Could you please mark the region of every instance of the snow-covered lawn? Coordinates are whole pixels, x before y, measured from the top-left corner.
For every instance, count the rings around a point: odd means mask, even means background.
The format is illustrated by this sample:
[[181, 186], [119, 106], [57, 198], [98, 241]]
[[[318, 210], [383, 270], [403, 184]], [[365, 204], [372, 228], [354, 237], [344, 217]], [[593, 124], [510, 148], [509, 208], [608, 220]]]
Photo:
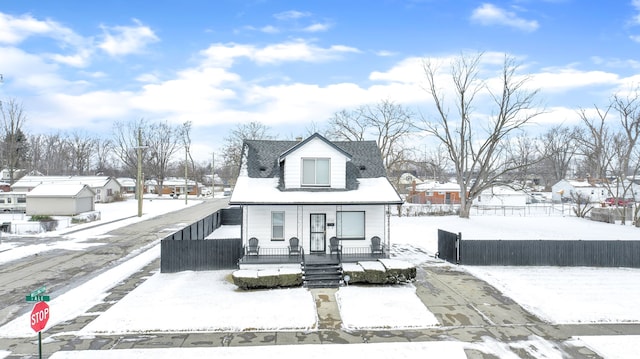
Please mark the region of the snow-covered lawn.
[[[316, 312], [311, 293], [301, 288], [242, 292], [226, 280], [231, 271], [157, 273], [76, 334], [90, 336], [97, 333], [250, 330], [306, 330], [316, 325]], [[520, 267], [457, 267], [485, 280], [545, 320], [555, 323], [587, 323], [640, 322], [640, 297], [640, 269], [610, 268]], [[465, 220], [455, 217], [391, 217], [391, 230], [395, 259], [423, 265], [451, 265], [444, 263], [430, 264], [437, 249], [437, 228], [462, 233], [464, 239], [600, 239], [633, 240], [640, 238], [640, 228], [600, 223], [569, 217], [523, 217], [481, 216]], [[347, 351], [337, 346], [287, 346], [252, 348], [166, 349], [138, 351], [76, 352], [58, 352], [52, 358], [109, 357], [129, 358], [183, 356], [223, 356], [231, 358], [270, 353], [285, 358], [301, 357], [323, 357], [347, 353], [375, 358], [388, 356], [409, 358], [429, 355], [465, 358], [463, 348], [473, 348], [505, 358], [514, 357], [503, 353], [505, 345], [486, 339], [483, 343], [454, 343], [448, 342], [377, 345], [349, 345]], [[416, 328], [437, 325], [432, 313], [417, 299], [413, 284], [382, 287], [342, 287], [337, 296], [345, 329], [387, 328]], [[159, 256], [159, 249], [155, 246], [95, 279], [77, 287], [78, 293], [67, 293], [51, 300], [51, 320], [49, 326], [81, 315], [108, 295], [108, 288]], [[575, 337], [576, 342], [588, 345], [605, 357], [635, 357], [634, 343], [638, 336], [616, 336], [616, 345], [610, 345], [609, 337]], [[0, 336], [33, 336], [26, 316], [0, 328]], [[524, 349], [534, 343], [538, 350], [548, 344], [538, 337], [521, 342]], [[542, 358], [562, 357], [550, 347], [532, 356]], [[375, 315], [381, 305], [393, 315]], [[155, 320], [153, 313], [163, 313], [163, 320]], [[123, 266], [138, 259], [136, 265]], [[5, 247], [8, 253], [17, 247]], [[94, 236], [102, 235], [95, 229]]]
[[561, 324], [578, 323], [618, 323], [631, 322], [640, 323], [640, 269], [632, 268], [553, 267], [487, 267], [465, 266], [463, 269], [491, 284], [507, 296], [513, 299], [525, 308], [539, 317], [549, 322]]

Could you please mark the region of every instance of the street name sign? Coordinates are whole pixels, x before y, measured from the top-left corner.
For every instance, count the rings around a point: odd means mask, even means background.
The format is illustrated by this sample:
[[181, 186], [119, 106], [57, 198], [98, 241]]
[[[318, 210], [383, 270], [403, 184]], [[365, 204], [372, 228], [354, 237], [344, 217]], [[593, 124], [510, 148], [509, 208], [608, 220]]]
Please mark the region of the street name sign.
[[35, 295], [35, 296], [31, 294], [26, 296], [26, 301], [29, 302], [40, 302], [44, 301], [45, 302], [50, 301], [50, 296], [46, 295]]

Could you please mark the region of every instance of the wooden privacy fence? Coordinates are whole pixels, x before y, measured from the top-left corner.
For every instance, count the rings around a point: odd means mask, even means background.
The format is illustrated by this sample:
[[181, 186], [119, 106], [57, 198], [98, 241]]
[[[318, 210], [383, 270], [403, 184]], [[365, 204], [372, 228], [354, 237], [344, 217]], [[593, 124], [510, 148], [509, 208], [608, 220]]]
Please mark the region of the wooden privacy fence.
[[190, 270], [212, 270], [237, 268], [238, 259], [242, 257], [242, 242], [240, 238], [218, 239], [205, 240], [213, 231], [223, 225], [241, 225], [242, 208], [229, 208], [220, 210], [168, 236], [161, 240], [161, 273], [169, 273]]
[[468, 265], [498, 265], [521, 266], [580, 266], [603, 267], [623, 267], [640, 268], [640, 241], [598, 240], [591, 241], [575, 240], [462, 240], [461, 236], [450, 232], [438, 230], [438, 257], [453, 263]]

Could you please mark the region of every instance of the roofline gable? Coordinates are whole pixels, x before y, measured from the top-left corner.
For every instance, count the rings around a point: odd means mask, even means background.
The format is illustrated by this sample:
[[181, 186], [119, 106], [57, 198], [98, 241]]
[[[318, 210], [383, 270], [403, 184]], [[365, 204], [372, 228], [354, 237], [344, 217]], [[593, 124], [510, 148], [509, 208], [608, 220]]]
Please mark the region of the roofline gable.
[[292, 147], [280, 154], [278, 158], [278, 162], [282, 162], [284, 158], [293, 152], [302, 147], [307, 143], [314, 139], [318, 138], [350, 159], [352, 158], [352, 155], [348, 153], [327, 139], [323, 136], [316, 132], [304, 140], [299, 142]]

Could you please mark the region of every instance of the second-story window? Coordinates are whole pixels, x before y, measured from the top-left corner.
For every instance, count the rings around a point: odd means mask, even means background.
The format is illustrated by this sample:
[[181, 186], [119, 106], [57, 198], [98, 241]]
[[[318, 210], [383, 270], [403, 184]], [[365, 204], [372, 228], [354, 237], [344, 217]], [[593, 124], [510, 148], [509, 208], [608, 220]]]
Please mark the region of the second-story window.
[[302, 161], [302, 186], [330, 186], [330, 158], [304, 158]]

